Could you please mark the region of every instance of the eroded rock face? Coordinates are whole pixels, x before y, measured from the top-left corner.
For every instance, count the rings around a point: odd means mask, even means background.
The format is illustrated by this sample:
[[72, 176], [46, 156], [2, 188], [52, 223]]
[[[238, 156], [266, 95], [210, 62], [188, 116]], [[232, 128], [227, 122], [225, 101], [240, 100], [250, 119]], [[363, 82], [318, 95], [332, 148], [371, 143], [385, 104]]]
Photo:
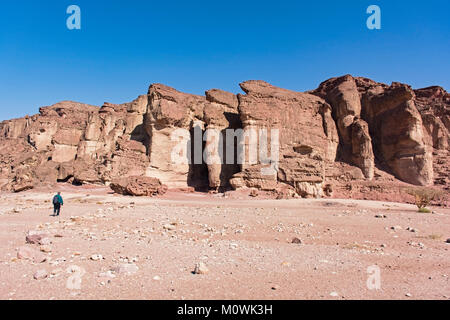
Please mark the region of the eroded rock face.
[[374, 156], [372, 148], [372, 143], [367, 124], [361, 117], [361, 98], [355, 81], [353, 77], [348, 75], [340, 78], [331, 79], [321, 84], [317, 90], [312, 92], [328, 101], [332, 107], [333, 118], [335, 119], [340, 137], [340, 149], [339, 155], [342, 160], [349, 162], [361, 168], [366, 178], [372, 179], [374, 175]]
[[143, 118], [147, 111], [147, 96], [143, 95], [131, 103], [120, 105], [106, 103], [100, 108], [93, 106], [67, 101], [40, 109], [40, 114], [31, 117], [3, 122], [0, 125], [2, 155], [0, 157], [1, 168], [0, 181], [8, 181], [3, 183], [3, 189], [15, 191], [22, 191], [44, 183], [54, 183], [58, 181], [75, 181], [81, 183], [109, 183], [114, 177], [144, 174], [148, 165], [148, 160], [145, 144], [148, 140], [143, 125]]
[[183, 187], [192, 186], [197, 187], [208, 186], [207, 168], [201, 158], [196, 165], [190, 157], [194, 147], [191, 141], [194, 135], [200, 136], [200, 142], [205, 126], [203, 119], [204, 108], [207, 102], [205, 97], [183, 93], [162, 84], [153, 84], [149, 90], [149, 111], [145, 118], [145, 129], [149, 137], [148, 152], [150, 163], [145, 175], [160, 179], [162, 183], [166, 184], [171, 187]]
[[450, 157], [449, 153], [450, 147], [450, 94], [446, 92], [443, 88], [437, 86], [415, 90], [416, 98], [416, 106], [421, 115], [424, 129], [424, 140], [426, 145], [433, 150], [433, 161], [434, 183], [441, 186], [448, 191], [450, 191]]
[[416, 106], [417, 99], [413, 90], [407, 85], [396, 83], [389, 86], [375, 82], [369, 79], [357, 78], [348, 75], [343, 77], [330, 79], [323, 83], [313, 93], [326, 99], [333, 106], [333, 115], [338, 127], [341, 139], [339, 153], [343, 161], [358, 166], [363, 172], [366, 178], [372, 179], [374, 175], [375, 159], [378, 165], [392, 173], [400, 180], [417, 185], [429, 185], [433, 183], [432, 150], [426, 144], [422, 117]]
[[[242, 164], [242, 171], [233, 178], [232, 183], [235, 187], [243, 185], [268, 190], [276, 189], [278, 183], [283, 183], [293, 186], [301, 196], [322, 196], [325, 173], [324, 164], [328, 161], [334, 161], [338, 143], [338, 136], [336, 128], [331, 116], [331, 108], [324, 100], [313, 95], [281, 89], [262, 81], [250, 81], [240, 84], [246, 95], [239, 95], [239, 109], [244, 130], [258, 135], [260, 150], [265, 139], [272, 152], [272, 147], [279, 150], [279, 160], [278, 167], [270, 174], [270, 168], [274, 161], [268, 149], [264, 156], [258, 151], [258, 157], [254, 163], [249, 159]], [[250, 150], [251, 146], [248, 139], [243, 143], [245, 150]], [[278, 141], [272, 141], [272, 133], [278, 134]], [[267, 138], [259, 134], [267, 130]], [[247, 156], [251, 152], [246, 152]]]
[[367, 120], [374, 139], [374, 143], [377, 147], [379, 151], [380, 160], [385, 162], [394, 175], [401, 180], [412, 184], [421, 185], [429, 185], [433, 183], [432, 153], [430, 149], [426, 147], [424, 140], [423, 126], [422, 119], [415, 105], [415, 95], [413, 91], [409, 86], [397, 83], [393, 83], [390, 87], [380, 89], [380, 85], [370, 86], [362, 97], [364, 113], [363, 117]]
[[[284, 195], [294, 194], [305, 197], [331, 196], [336, 189], [339, 195], [355, 181], [374, 182], [399, 180], [418, 185], [435, 184], [445, 189], [449, 184], [449, 158], [450, 96], [443, 88], [435, 87], [413, 90], [407, 85], [395, 83], [389, 86], [364, 78], [356, 78], [349, 75], [324, 81], [316, 90], [306, 93], [296, 92], [275, 87], [263, 81], [247, 81], [240, 85], [245, 94], [237, 95], [217, 89], [208, 90], [204, 96], [183, 93], [162, 84], [152, 84], [148, 92], [129, 103], [119, 104], [106, 103], [101, 107], [66, 101], [40, 109], [40, 115], [0, 122], [0, 189], [19, 192], [45, 184], [60, 182], [111, 184], [118, 192], [139, 195], [160, 194], [166, 188], [194, 188], [198, 190], [237, 188], [254, 188]], [[231, 145], [233, 159], [227, 159], [227, 148]]]
[[231, 133], [242, 128], [238, 107], [238, 100], [236, 95], [216, 89], [206, 92], [206, 97], [209, 103], [205, 106], [204, 113], [204, 119], [206, 126], [205, 138], [206, 142], [205, 147], [205, 159], [208, 169], [209, 187], [214, 188], [226, 187], [230, 185], [230, 178], [241, 170], [235, 156], [231, 159], [227, 159], [227, 144], [233, 144], [233, 155], [237, 155], [237, 144], [234, 143], [234, 137], [226, 132]]

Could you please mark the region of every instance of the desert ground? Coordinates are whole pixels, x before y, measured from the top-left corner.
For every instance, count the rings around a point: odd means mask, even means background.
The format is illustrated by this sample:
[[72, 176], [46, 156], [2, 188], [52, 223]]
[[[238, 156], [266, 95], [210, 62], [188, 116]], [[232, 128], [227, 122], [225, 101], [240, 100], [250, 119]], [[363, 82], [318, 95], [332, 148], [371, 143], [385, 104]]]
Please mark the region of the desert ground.
[[[65, 202], [60, 217], [52, 217], [52, 190], [32, 190], [18, 194], [0, 193], [0, 300], [33, 299], [157, 299], [255, 299], [450, 299], [450, 242], [450, 208], [432, 207], [432, 213], [419, 213], [414, 205], [385, 202], [327, 199], [268, 200], [218, 194], [168, 192], [165, 196], [154, 198], [139, 198], [115, 195], [107, 187], [74, 187], [63, 184], [59, 186]], [[379, 289], [366, 283], [375, 267], [379, 268]], [[27, 234], [36, 241], [26, 242]]]

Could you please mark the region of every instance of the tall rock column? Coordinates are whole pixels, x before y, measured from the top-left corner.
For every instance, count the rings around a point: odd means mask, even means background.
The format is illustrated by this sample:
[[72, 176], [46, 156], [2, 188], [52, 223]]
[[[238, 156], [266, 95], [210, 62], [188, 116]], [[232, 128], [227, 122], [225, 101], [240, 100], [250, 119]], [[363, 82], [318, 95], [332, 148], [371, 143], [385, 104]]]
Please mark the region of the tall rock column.
[[207, 187], [207, 167], [203, 164], [202, 159], [195, 159], [195, 154], [202, 153], [202, 136], [205, 125], [203, 119], [205, 106], [207, 102], [205, 97], [183, 93], [162, 84], [153, 84], [149, 90], [149, 107], [145, 119], [144, 127], [149, 137], [148, 148], [148, 154], [150, 162], [146, 172], [147, 176], [158, 178], [164, 184], [171, 188], [192, 186], [193, 187]]
[[369, 124], [373, 136], [383, 159], [395, 176], [404, 181], [412, 184], [421, 185], [428, 185], [433, 183], [433, 171], [431, 150], [426, 145], [424, 141], [424, 135], [422, 119], [420, 114], [415, 105], [415, 95], [412, 89], [407, 85], [398, 83], [394, 83], [390, 86], [374, 85], [368, 88], [363, 95], [362, 103], [363, 107], [363, 116]]
[[352, 76], [348, 75], [341, 77], [328, 80], [322, 83], [317, 90], [311, 92], [323, 98], [332, 106], [333, 119], [335, 119], [341, 140], [340, 152], [340, 156], [343, 160], [359, 167], [366, 178], [372, 179], [374, 175], [374, 154], [372, 148], [372, 143], [367, 124], [361, 117], [361, 100], [355, 80]]
[[209, 187], [216, 189], [229, 186], [229, 179], [236, 173], [240, 171], [237, 161], [237, 142], [234, 138], [234, 133], [242, 127], [238, 111], [238, 99], [234, 94], [216, 89], [206, 91], [206, 99], [210, 102], [205, 108], [204, 113], [204, 117], [206, 125], [205, 139], [206, 143], [205, 148], [205, 158], [208, 168]]

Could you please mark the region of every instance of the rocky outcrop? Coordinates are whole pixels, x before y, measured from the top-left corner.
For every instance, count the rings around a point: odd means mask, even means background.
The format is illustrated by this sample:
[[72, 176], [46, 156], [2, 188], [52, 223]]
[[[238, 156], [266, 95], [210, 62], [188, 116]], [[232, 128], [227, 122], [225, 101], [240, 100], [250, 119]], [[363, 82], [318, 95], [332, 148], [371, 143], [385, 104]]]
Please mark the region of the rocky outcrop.
[[440, 87], [436, 86], [413, 91], [416, 93], [416, 105], [422, 117], [424, 132], [424, 140], [429, 149], [433, 150], [433, 160], [434, 184], [441, 186], [446, 190], [450, 192], [450, 157], [449, 153], [450, 149], [450, 94]]
[[167, 190], [167, 186], [163, 185], [159, 180], [155, 178], [138, 176], [133, 177], [119, 178], [113, 181], [110, 186], [113, 191], [119, 194], [135, 196], [150, 196], [161, 195], [165, 194]]
[[[3, 149], [9, 151], [1, 154], [0, 160], [3, 164], [1, 178], [8, 181], [2, 188], [16, 191], [20, 185], [40, 185], [44, 183], [54, 183], [58, 181], [74, 181], [80, 183], [109, 183], [114, 177], [143, 174], [146, 170], [148, 161], [144, 144], [147, 140], [143, 130], [138, 127], [143, 125], [143, 118], [146, 111], [142, 106], [147, 107], [146, 96], [141, 96], [130, 104], [116, 105], [106, 103], [100, 108], [93, 106], [67, 101], [40, 109], [40, 114], [23, 119], [13, 120], [1, 123], [0, 128]], [[140, 114], [141, 121], [134, 120], [130, 128], [130, 115]]]
[[147, 93], [128, 103], [120, 104], [105, 103], [99, 107], [68, 101], [41, 108], [39, 115], [0, 122], [0, 189], [19, 192], [43, 185], [59, 182], [103, 184], [110, 185], [120, 193], [145, 195], [158, 194], [167, 187], [222, 190], [244, 188], [254, 188], [273, 192], [283, 198], [294, 195], [305, 197], [343, 195], [348, 188], [355, 187], [361, 182], [361, 190], [371, 190], [368, 186], [399, 181], [417, 185], [436, 185], [448, 190], [449, 160], [450, 95], [441, 87], [432, 87], [415, 90], [404, 84], [394, 83], [389, 86], [368, 79], [348, 76], [326, 80], [316, 90], [305, 93], [278, 88], [263, 81], [247, 81], [240, 85], [245, 94], [237, 95], [217, 89], [206, 91], [205, 96], [183, 93], [162, 84], [152, 84]]
[[[149, 111], [145, 118], [145, 129], [149, 137], [148, 154], [150, 163], [145, 175], [159, 178], [163, 183], [173, 187], [183, 187], [192, 186], [201, 188], [208, 186], [207, 168], [202, 159], [190, 159], [196, 148], [202, 148], [201, 142], [205, 124], [203, 120], [204, 109], [207, 102], [205, 97], [183, 93], [162, 84], [155, 84], [150, 87], [148, 94], [149, 98]], [[201, 143], [196, 145], [190, 142], [195, 139]]]
[[312, 93], [324, 98], [332, 107], [333, 113], [333, 117], [336, 122], [340, 138], [339, 158], [345, 161], [353, 164], [361, 168], [366, 178], [372, 179], [374, 174], [374, 157], [371, 138], [368, 129], [368, 125], [361, 117], [361, 97], [354, 78], [350, 76], [346, 76], [339, 78], [331, 79], [321, 84], [319, 88]]
[[333, 115], [339, 129], [341, 140], [339, 153], [343, 161], [356, 165], [361, 168], [366, 178], [373, 179], [375, 159], [380, 167], [395, 175], [399, 180], [418, 185], [428, 185], [433, 184], [432, 152], [425, 142], [422, 118], [416, 106], [416, 99], [414, 91], [407, 85], [396, 83], [389, 86], [363, 78], [355, 78], [348, 75], [343, 77], [331, 79], [321, 84], [313, 93], [326, 99], [333, 107]]
[[[331, 108], [324, 100], [313, 95], [281, 89], [262, 81], [249, 81], [241, 84], [242, 89], [247, 95], [239, 95], [239, 109], [244, 131], [247, 137], [243, 143], [242, 147], [247, 158], [243, 161], [242, 172], [234, 176], [231, 183], [235, 187], [244, 186], [258, 188], [264, 190], [276, 190], [279, 183], [287, 184], [296, 189], [297, 193], [303, 196], [321, 196], [323, 192], [323, 184], [325, 175], [324, 164], [328, 161], [334, 161], [338, 143], [338, 136], [334, 122], [331, 117]], [[258, 150], [252, 152], [252, 140], [257, 141]], [[256, 155], [252, 160], [252, 155]]]

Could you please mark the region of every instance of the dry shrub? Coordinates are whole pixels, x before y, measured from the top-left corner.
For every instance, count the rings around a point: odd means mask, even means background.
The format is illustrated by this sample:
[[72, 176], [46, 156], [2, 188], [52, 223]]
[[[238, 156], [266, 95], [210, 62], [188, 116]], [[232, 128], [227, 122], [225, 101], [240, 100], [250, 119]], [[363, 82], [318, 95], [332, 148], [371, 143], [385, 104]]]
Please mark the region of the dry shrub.
[[424, 209], [433, 201], [437, 200], [437, 201], [441, 200], [445, 193], [441, 190], [434, 189], [429, 187], [412, 187], [406, 189], [406, 193], [415, 197], [415, 203], [419, 209], [419, 211], [424, 212]]

